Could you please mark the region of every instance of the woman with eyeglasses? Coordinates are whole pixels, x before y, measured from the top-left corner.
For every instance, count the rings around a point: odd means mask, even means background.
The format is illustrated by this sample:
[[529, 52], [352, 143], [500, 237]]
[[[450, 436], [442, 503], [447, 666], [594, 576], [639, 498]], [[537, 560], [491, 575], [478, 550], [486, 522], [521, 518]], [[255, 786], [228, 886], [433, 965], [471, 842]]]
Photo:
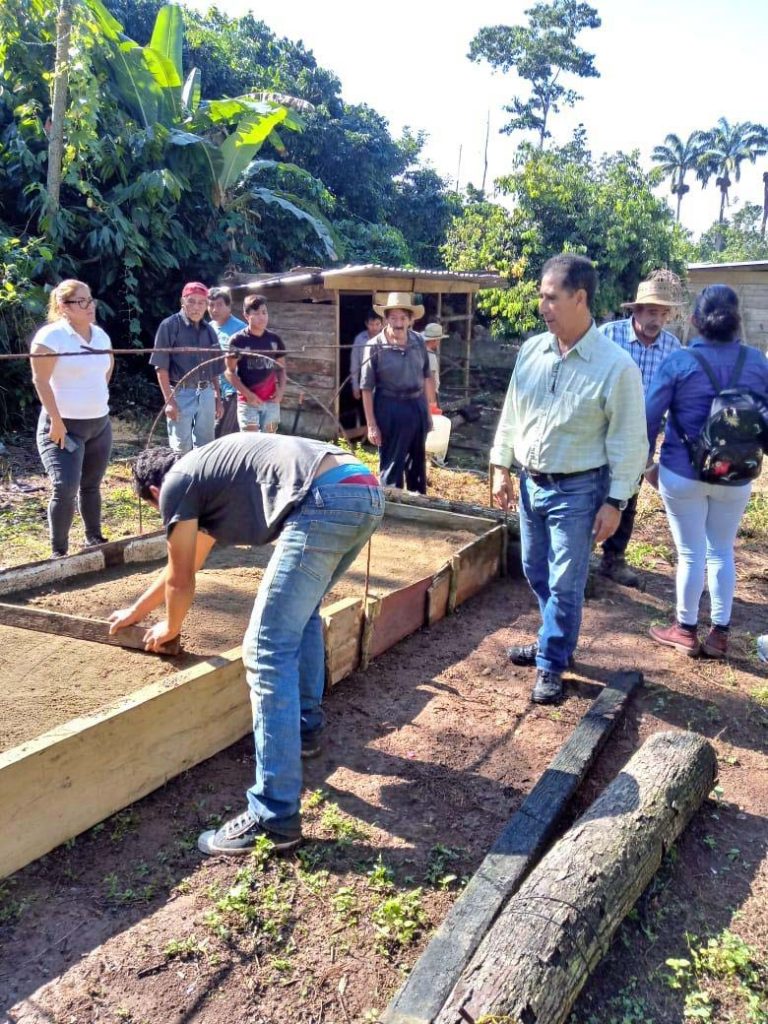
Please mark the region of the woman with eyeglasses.
[[69, 534], [77, 502], [84, 523], [87, 547], [105, 543], [101, 530], [101, 483], [109, 461], [112, 441], [108, 388], [113, 368], [110, 339], [104, 330], [96, 325], [96, 301], [85, 283], [71, 279], [62, 282], [51, 292], [46, 326], [36, 333], [31, 343], [33, 383], [42, 406], [37, 432], [37, 448], [52, 485], [52, 493], [48, 508], [50, 539], [54, 558], [67, 555]]

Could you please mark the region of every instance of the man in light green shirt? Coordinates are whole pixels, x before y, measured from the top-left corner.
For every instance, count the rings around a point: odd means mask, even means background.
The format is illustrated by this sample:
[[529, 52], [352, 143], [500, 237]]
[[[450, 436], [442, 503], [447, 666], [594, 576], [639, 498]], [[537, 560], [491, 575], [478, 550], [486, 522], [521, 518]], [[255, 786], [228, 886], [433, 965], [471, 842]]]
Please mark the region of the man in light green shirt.
[[543, 622], [536, 642], [509, 649], [510, 658], [517, 664], [536, 665], [537, 671], [532, 697], [536, 703], [555, 703], [562, 698], [562, 673], [572, 660], [580, 629], [584, 589], [592, 546], [611, 537], [646, 465], [648, 451], [641, 375], [632, 358], [596, 330], [590, 309], [597, 285], [597, 275], [589, 259], [568, 253], [548, 261], [542, 270], [539, 310], [549, 330], [525, 342], [517, 358], [491, 452], [494, 498], [502, 509], [516, 504], [516, 489], [509, 469], [514, 465], [520, 472], [519, 512], [523, 570], [538, 601]]

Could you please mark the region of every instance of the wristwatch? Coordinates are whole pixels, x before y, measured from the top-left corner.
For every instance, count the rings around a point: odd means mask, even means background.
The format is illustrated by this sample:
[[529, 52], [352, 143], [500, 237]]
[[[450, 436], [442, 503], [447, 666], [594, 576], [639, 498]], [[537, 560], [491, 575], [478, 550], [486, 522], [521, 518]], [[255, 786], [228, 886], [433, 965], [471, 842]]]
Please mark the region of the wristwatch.
[[606, 497], [605, 503], [616, 509], [621, 512], [622, 512], [627, 508], [628, 504], [628, 500], [623, 500], [611, 497]]

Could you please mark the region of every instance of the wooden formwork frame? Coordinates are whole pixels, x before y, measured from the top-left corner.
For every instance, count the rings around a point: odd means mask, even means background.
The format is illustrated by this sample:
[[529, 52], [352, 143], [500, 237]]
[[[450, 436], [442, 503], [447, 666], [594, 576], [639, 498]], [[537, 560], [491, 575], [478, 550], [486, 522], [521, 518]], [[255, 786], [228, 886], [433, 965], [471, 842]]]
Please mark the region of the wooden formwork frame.
[[[251, 713], [239, 646], [135, 692], [104, 712], [72, 720], [0, 755], [0, 819], [11, 823], [0, 846], [0, 878], [8, 875], [245, 736], [251, 730]], [[387, 501], [386, 515], [429, 526], [471, 530], [479, 535], [429, 577], [377, 599], [347, 598], [323, 609], [327, 684], [333, 685], [414, 631], [439, 620], [506, 570], [506, 526], [493, 516], [468, 515], [404, 501]], [[0, 572], [0, 597], [111, 566], [164, 558], [165, 538], [162, 532], [108, 544], [94, 551]]]

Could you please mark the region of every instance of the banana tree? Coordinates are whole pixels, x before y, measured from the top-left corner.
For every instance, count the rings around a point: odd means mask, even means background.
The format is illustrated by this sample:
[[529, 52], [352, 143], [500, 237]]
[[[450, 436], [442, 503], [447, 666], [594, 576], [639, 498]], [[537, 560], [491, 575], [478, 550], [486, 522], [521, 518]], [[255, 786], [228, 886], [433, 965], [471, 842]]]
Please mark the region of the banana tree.
[[[151, 133], [159, 124], [166, 130], [168, 143], [179, 153], [189, 154], [206, 178], [210, 200], [216, 210], [227, 211], [235, 201], [242, 210], [244, 176], [266, 142], [281, 155], [285, 150], [279, 131], [301, 131], [301, 111], [313, 109], [306, 102], [276, 94], [251, 94], [233, 98], [203, 100], [199, 68], [192, 69], [185, 79], [182, 66], [183, 18], [181, 7], [170, 3], [159, 9], [149, 44], [142, 47], [124, 34], [122, 27], [100, 0], [82, 0], [108, 49], [110, 71], [120, 99], [145, 130]], [[311, 226], [329, 258], [337, 258], [332, 232], [320, 215], [306, 208], [301, 200], [269, 189], [247, 189], [253, 203], [276, 203]]]

